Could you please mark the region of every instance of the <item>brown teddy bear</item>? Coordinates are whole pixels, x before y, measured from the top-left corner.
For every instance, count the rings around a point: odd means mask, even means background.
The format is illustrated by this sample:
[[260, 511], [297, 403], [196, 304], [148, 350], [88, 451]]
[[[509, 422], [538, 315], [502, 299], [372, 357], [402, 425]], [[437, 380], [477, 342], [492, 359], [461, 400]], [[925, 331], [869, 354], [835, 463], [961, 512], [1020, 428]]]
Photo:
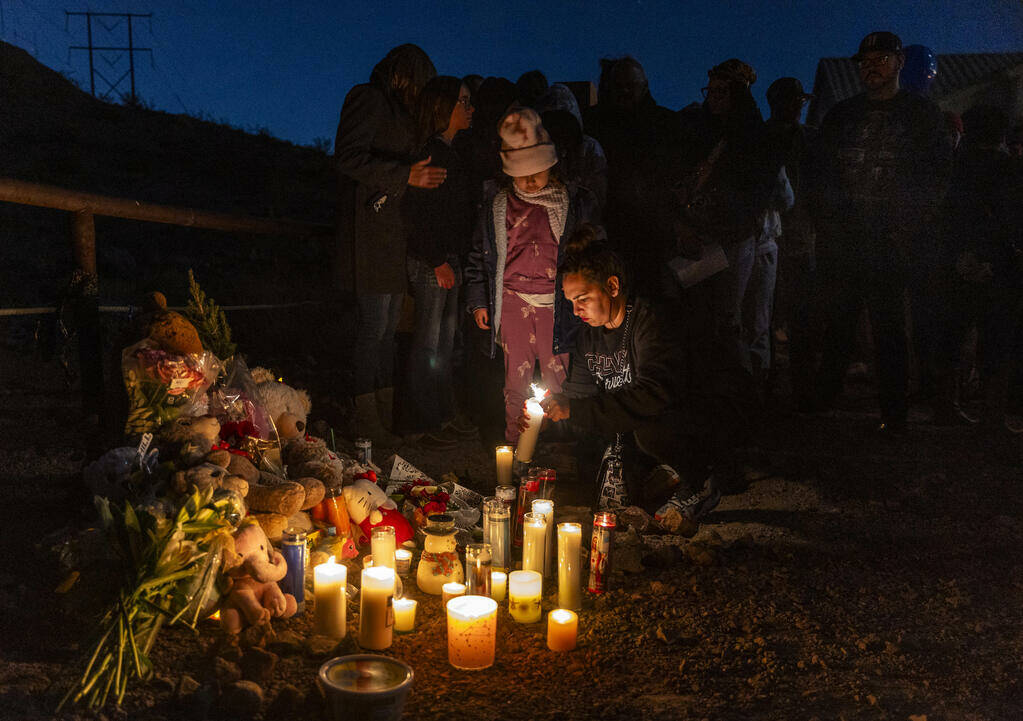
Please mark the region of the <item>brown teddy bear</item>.
[[143, 307], [148, 316], [147, 336], [163, 351], [180, 354], [201, 354], [203, 349], [199, 335], [194, 325], [179, 313], [167, 310], [166, 296], [159, 292], [153, 292], [146, 298]]
[[161, 459], [166, 460], [178, 459], [184, 466], [192, 466], [204, 460], [215, 444], [219, 442], [220, 424], [214, 416], [180, 416], [166, 423], [159, 429], [158, 444], [161, 449]]
[[287, 573], [287, 564], [282, 554], [273, 547], [258, 523], [246, 520], [234, 534], [235, 554], [231, 567], [226, 572], [233, 582], [231, 589], [221, 606], [221, 627], [230, 634], [238, 633], [246, 625], [259, 625], [269, 622], [271, 618], [287, 618], [297, 613], [297, 603], [293, 595], [283, 593], [277, 584]]
[[225, 467], [206, 462], [181, 471], [175, 472], [171, 478], [171, 486], [177, 493], [182, 494], [190, 492], [193, 486], [202, 491], [212, 487], [216, 489], [224, 488], [235, 491], [243, 497], [247, 496], [250, 486], [244, 478], [230, 474]]

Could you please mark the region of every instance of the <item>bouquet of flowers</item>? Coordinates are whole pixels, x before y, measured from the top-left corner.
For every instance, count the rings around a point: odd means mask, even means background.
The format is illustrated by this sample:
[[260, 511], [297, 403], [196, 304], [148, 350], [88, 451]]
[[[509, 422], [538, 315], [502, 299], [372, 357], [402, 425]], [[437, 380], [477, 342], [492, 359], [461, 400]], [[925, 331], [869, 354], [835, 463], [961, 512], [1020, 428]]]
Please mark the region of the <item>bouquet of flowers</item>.
[[437, 485], [425, 479], [420, 478], [404, 484], [398, 491], [404, 498], [406, 503], [412, 506], [413, 521], [418, 527], [422, 528], [426, 526], [428, 516], [437, 513], [443, 513], [447, 511], [450, 494], [443, 490]]
[[133, 436], [156, 430], [160, 425], [181, 415], [184, 411], [205, 398], [204, 393], [219, 373], [220, 365], [216, 357], [208, 351], [198, 354], [178, 354], [161, 350], [146, 339], [124, 350], [122, 354], [122, 376], [129, 399], [130, 409], [125, 429], [126, 435]]

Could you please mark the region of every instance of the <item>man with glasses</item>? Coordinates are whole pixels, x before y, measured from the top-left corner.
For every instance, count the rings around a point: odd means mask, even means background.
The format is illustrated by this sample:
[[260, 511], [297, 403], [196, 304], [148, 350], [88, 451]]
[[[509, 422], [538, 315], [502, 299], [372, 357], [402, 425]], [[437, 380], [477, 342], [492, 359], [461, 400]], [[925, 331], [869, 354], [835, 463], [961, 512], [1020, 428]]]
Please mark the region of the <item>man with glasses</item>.
[[907, 417], [908, 356], [904, 299], [907, 284], [922, 270], [921, 251], [934, 238], [929, 230], [944, 192], [950, 157], [941, 111], [932, 101], [899, 88], [899, 73], [904, 64], [901, 39], [891, 32], [874, 32], [864, 37], [854, 58], [865, 91], [834, 106], [824, 119], [804, 184], [812, 195], [811, 208], [817, 230], [817, 256], [820, 287], [826, 291], [824, 348], [817, 386], [819, 405], [831, 408], [841, 391], [849, 359], [855, 345], [859, 311], [867, 306], [877, 357], [881, 420], [877, 430], [885, 438], [903, 434]]

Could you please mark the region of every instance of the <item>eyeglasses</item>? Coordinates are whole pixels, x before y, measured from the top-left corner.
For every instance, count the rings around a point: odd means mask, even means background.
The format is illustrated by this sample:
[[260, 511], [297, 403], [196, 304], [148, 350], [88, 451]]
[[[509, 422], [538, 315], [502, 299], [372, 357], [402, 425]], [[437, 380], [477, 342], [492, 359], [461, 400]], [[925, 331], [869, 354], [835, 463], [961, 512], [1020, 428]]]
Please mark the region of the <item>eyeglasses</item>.
[[886, 65], [888, 63], [892, 56], [888, 54], [884, 54], [873, 58], [861, 58], [858, 62], [858, 67], [862, 69]]
[[456, 102], [462, 106], [466, 111], [472, 107], [471, 96], [459, 96]]

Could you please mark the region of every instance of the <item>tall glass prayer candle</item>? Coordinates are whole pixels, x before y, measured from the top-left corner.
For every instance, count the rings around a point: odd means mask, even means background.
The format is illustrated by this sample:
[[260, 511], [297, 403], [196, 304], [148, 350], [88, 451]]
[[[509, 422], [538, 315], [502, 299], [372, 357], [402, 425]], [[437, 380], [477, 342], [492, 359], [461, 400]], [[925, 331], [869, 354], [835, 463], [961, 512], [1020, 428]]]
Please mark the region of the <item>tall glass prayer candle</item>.
[[544, 411], [539, 399], [535, 397], [526, 400], [526, 415], [528, 422], [526, 429], [520, 434], [515, 451], [515, 456], [521, 463], [528, 463], [532, 461], [533, 456], [544, 417]]
[[485, 500], [483, 513], [484, 529], [484, 542], [491, 546], [492, 567], [501, 570], [510, 569], [512, 564], [511, 557], [511, 509], [499, 499], [493, 498]]
[[498, 485], [506, 485], [511, 484], [514, 453], [512, 446], [508, 445], [501, 445], [496, 447], [495, 451], [496, 461], [496, 476]]
[[314, 627], [317, 634], [339, 639], [345, 637], [347, 630], [347, 600], [346, 583], [347, 569], [345, 565], [336, 563], [334, 556], [330, 556], [327, 562], [315, 566], [313, 570], [315, 607], [314, 612]]
[[513, 571], [508, 578], [509, 611], [516, 622], [525, 624], [538, 622], [541, 618], [542, 575], [535, 571]]
[[442, 605], [446, 606], [447, 602], [451, 599], [458, 596], [464, 595], [466, 591], [466, 587], [464, 584], [457, 582], [447, 582], [442, 587]]
[[298, 615], [304, 613], [305, 607], [304, 601], [306, 558], [306, 532], [298, 528], [292, 527], [285, 530], [282, 535], [281, 546], [281, 552], [285, 560], [287, 569], [285, 577], [279, 582], [283, 593], [289, 593], [296, 599]]
[[361, 576], [359, 645], [364, 648], [382, 650], [391, 647], [394, 621], [393, 603], [396, 575], [392, 568], [372, 566], [363, 570]]
[[406, 633], [414, 631], [415, 618], [417, 603], [415, 600], [406, 598], [399, 598], [394, 600], [393, 604], [394, 612], [394, 630], [398, 632]]
[[465, 559], [466, 595], [490, 596], [491, 584], [491, 543], [474, 543], [466, 545]]
[[556, 470], [552, 468], [546, 468], [538, 471], [538, 478], [540, 482], [539, 495], [543, 498], [553, 499], [557, 476]]
[[495, 496], [507, 505], [510, 509], [514, 510], [517, 494], [517, 488], [513, 485], [498, 485], [495, 489]]
[[548, 615], [547, 642], [548, 648], [553, 651], [567, 651], [576, 648], [578, 622], [578, 617], [575, 612], [565, 609], [557, 609], [551, 611]]
[[536, 499], [532, 502], [531, 511], [534, 513], [540, 513], [544, 515], [546, 523], [545, 532], [545, 545], [543, 571], [545, 577], [549, 579], [554, 572], [554, 556], [555, 552], [554, 535], [554, 504], [552, 500], [545, 498], [540, 499]]
[[447, 613], [448, 656], [450, 665], [462, 670], [480, 670], [490, 667], [494, 661], [496, 642], [497, 610], [497, 602], [487, 597], [468, 595], [451, 599], [445, 606]]
[[523, 534], [523, 548], [522, 569], [536, 571], [542, 574], [544, 569], [544, 560], [546, 548], [546, 517], [541, 513], [530, 513], [524, 515]]
[[504, 600], [506, 594], [507, 582], [507, 573], [500, 571], [492, 571], [491, 576], [491, 596], [494, 600], [499, 602]]
[[527, 472], [526, 477], [522, 479], [519, 486], [513, 538], [516, 546], [521, 548], [522, 542], [522, 527], [524, 514], [530, 512], [532, 500], [538, 497], [540, 488], [539, 474], [541, 469], [537, 467], [532, 467]]
[[395, 552], [395, 569], [399, 575], [408, 575], [411, 570], [412, 552], [407, 549], [397, 549]]
[[607, 588], [607, 579], [611, 570], [612, 536], [616, 523], [616, 515], [612, 512], [604, 511], [595, 513], [591, 541], [590, 564], [590, 571], [588, 585], [588, 591], [595, 594], [603, 594]]
[[558, 531], [557, 546], [558, 568], [558, 604], [562, 609], [579, 610], [582, 604], [581, 599], [581, 525], [577, 523], [562, 523], [557, 526]]
[[385, 567], [395, 569], [395, 552], [396, 548], [395, 529], [391, 526], [378, 526], [371, 529], [371, 550], [374, 567]]

